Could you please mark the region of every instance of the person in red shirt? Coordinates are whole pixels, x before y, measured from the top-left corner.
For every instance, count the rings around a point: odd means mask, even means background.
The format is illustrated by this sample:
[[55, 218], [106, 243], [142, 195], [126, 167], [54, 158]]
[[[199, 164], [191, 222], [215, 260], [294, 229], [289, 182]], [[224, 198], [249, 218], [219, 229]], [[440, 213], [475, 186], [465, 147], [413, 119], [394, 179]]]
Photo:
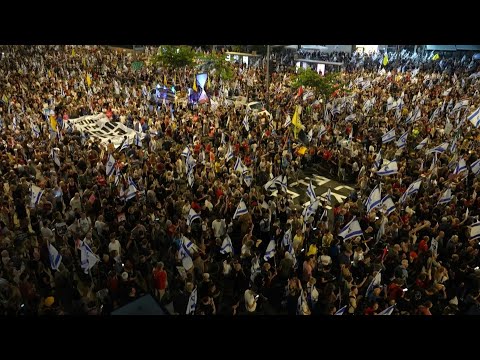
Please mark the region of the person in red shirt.
[[365, 315], [376, 315], [378, 312], [379, 305], [378, 302], [374, 302], [371, 306], [365, 309], [364, 314]]
[[429, 238], [428, 236], [424, 236], [418, 245], [418, 253], [420, 254], [424, 252], [428, 251], [429, 246], [428, 245]]
[[164, 266], [163, 262], [158, 262], [154, 270], [153, 271], [153, 276], [155, 293], [158, 298], [159, 302], [161, 300], [165, 293], [168, 284], [166, 271], [164, 270]]

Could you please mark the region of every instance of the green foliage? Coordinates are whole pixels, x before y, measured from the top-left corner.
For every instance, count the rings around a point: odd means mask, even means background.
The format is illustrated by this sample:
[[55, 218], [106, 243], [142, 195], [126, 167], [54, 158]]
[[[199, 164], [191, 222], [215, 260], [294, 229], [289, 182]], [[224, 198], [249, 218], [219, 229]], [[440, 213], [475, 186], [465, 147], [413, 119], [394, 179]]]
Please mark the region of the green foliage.
[[342, 82], [339, 78], [339, 73], [327, 73], [324, 77], [315, 71], [310, 68], [305, 69], [301, 68], [294, 78], [292, 83], [292, 87], [296, 89], [301, 86], [312, 89], [317, 96], [323, 96], [327, 101], [330, 97], [335, 91], [337, 89], [343, 86]]
[[153, 64], [162, 66], [167, 68], [174, 69], [185, 67], [192, 67], [195, 63], [196, 58], [196, 54], [194, 50], [189, 46], [179, 45], [178, 46], [172, 45], [161, 45], [158, 50], [157, 54], [152, 57], [151, 61]]
[[199, 68], [203, 71], [210, 72], [215, 70], [215, 74], [223, 80], [229, 80], [233, 78], [235, 74], [234, 66], [230, 62], [225, 59], [225, 55], [221, 53], [217, 52], [211, 52], [213, 53], [206, 54], [200, 57], [200, 63]]

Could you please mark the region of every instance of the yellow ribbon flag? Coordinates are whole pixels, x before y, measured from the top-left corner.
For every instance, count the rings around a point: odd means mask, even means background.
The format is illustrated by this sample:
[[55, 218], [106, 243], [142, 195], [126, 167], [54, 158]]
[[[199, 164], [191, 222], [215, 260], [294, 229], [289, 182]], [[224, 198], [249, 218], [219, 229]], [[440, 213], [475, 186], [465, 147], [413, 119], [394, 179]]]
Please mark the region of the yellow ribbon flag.
[[85, 57], [82, 59], [82, 63], [85, 68], [86, 66], [86, 61]]
[[208, 77], [207, 84], [207, 88], [210, 89], [211, 88], [210, 77], [209, 75]]
[[57, 132], [57, 121], [54, 115], [50, 115], [50, 124], [53, 131]]
[[439, 60], [440, 58], [439, 54], [438, 53], [434, 55], [432, 59], [432, 60], [436, 61], [434, 60]]
[[197, 92], [196, 78], [194, 74], [194, 80], [192, 89], [196, 92]]
[[71, 57], [72, 56], [73, 58], [76, 54], [74, 49], [72, 49]]
[[167, 78], [165, 74], [164, 75], [164, 85], [167, 85]]
[[298, 133], [302, 128], [302, 126], [299, 115], [299, 110], [297, 105], [291, 122], [294, 127], [294, 138], [297, 139], [298, 137]]
[[86, 81], [88, 86], [90, 87], [92, 82], [92, 81], [89, 74], [87, 74], [86, 77]]
[[383, 58], [383, 62], [382, 62], [385, 67], [388, 63], [389, 62], [387, 54], [385, 53]]

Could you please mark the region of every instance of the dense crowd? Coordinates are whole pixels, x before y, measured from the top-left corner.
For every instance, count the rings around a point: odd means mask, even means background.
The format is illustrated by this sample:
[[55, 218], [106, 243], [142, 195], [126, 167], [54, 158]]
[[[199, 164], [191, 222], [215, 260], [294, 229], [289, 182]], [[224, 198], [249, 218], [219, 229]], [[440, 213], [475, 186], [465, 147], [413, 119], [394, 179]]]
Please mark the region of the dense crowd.
[[[371, 315], [383, 313], [420, 315], [476, 313], [480, 299], [479, 243], [472, 226], [480, 214], [477, 154], [480, 131], [466, 118], [480, 106], [477, 64], [465, 59], [434, 59], [401, 53], [384, 62], [384, 55], [339, 55], [344, 62], [340, 86], [326, 103], [306, 89], [296, 91], [290, 86], [295, 69], [273, 72], [266, 97], [264, 69], [235, 64], [235, 78], [223, 81], [211, 70], [206, 90], [211, 101], [200, 105], [179, 101], [193, 85], [194, 69], [163, 69], [137, 54], [98, 46], [3, 46], [0, 64], [0, 141], [0, 310], [3, 315], [105, 315], [149, 293], [176, 314], [225, 315], [269, 314], [312, 315], [318, 314]], [[342, 204], [312, 194], [309, 205], [297, 204], [285, 190], [307, 168], [317, 164], [341, 181], [355, 183], [355, 189]], [[115, 147], [75, 128], [68, 120], [99, 113], [142, 134], [142, 142]], [[152, 105], [150, 90], [166, 82], [176, 89], [176, 100]], [[229, 100], [234, 96], [247, 96], [249, 101], [270, 101], [267, 112], [251, 112]], [[109, 158], [113, 157], [115, 170], [107, 177]], [[35, 188], [41, 189], [40, 199], [31, 197]], [[141, 68], [131, 67], [135, 61], [144, 61]], [[136, 196], [125, 196], [132, 185]]]

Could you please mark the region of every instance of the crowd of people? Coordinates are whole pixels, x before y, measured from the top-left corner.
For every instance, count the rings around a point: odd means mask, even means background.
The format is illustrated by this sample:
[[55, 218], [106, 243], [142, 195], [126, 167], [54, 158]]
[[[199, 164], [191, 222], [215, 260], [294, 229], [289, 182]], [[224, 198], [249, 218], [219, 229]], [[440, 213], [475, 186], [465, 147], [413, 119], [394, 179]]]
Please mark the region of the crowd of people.
[[[465, 59], [435, 59], [403, 53], [386, 60], [383, 54], [345, 56], [339, 86], [326, 103], [306, 89], [292, 89], [295, 67], [272, 74], [267, 91], [264, 69], [235, 64], [235, 78], [222, 80], [211, 70], [206, 90], [210, 101], [200, 104], [178, 101], [193, 85], [195, 69], [166, 69], [125, 51], [99, 46], [38, 46], [3, 46], [0, 64], [0, 151], [0, 313], [7, 315], [105, 315], [149, 293], [165, 308], [170, 307], [174, 314], [217, 315], [376, 315], [380, 314], [441, 315], [476, 313], [480, 303], [479, 241], [475, 228], [480, 212], [477, 151], [480, 132], [468, 117], [480, 106], [477, 64]], [[340, 204], [311, 192], [309, 204], [297, 204], [285, 190], [304, 168], [319, 164], [343, 181], [353, 181], [356, 189]], [[113, 122], [119, 122], [141, 134], [141, 140], [116, 147], [76, 128], [69, 120], [102, 112]], [[176, 89], [176, 100], [152, 105], [150, 90], [165, 82]], [[246, 96], [249, 101], [269, 101], [268, 112], [254, 112], [227, 100], [235, 96]], [[131, 63], [141, 60], [144, 66], [135, 69]]]

